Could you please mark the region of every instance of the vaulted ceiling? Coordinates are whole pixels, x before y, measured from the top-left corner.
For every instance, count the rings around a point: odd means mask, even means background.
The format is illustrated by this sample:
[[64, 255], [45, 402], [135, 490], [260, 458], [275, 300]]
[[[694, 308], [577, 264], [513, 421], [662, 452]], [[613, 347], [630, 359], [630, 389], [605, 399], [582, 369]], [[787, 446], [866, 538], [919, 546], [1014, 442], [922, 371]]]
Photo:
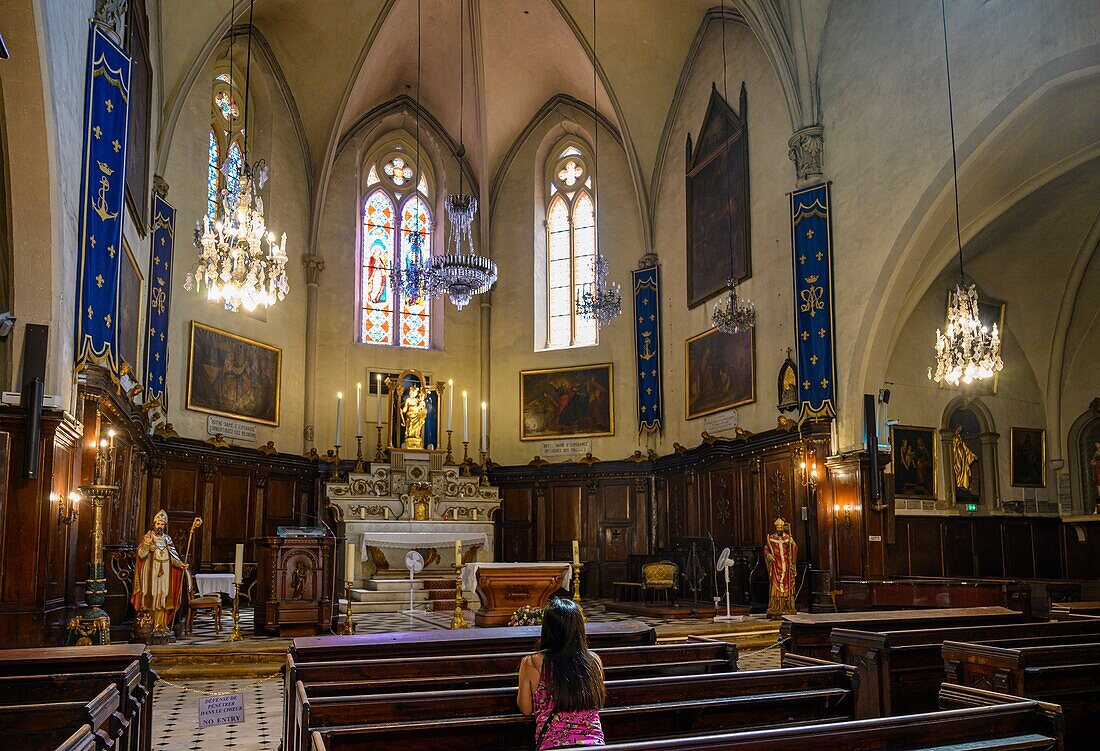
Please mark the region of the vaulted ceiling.
[[[557, 93], [588, 103], [593, 101], [592, 38], [592, 0], [420, 0], [421, 56], [420, 101], [455, 139], [459, 138], [460, 82], [460, 13], [465, 20], [464, 38], [465, 110], [463, 137], [471, 164], [483, 188], [490, 183], [507, 150], [541, 106]], [[279, 66], [300, 117], [310, 174], [321, 183], [341, 136], [374, 107], [405, 93], [416, 96], [418, 0], [255, 0], [253, 23]], [[719, 6], [722, 0], [599, 0], [595, 41], [598, 64], [596, 99], [599, 111], [621, 132], [640, 192], [644, 194], [658, 154], [662, 131], [687, 56], [709, 9]], [[236, 0], [234, 19], [231, 0], [161, 0], [162, 148], [171, 138], [176, 114], [230, 27], [247, 23], [249, 7], [245, 0]], [[784, 0], [726, 0], [727, 12], [739, 12], [749, 20], [769, 15], [779, 17]], [[826, 8], [827, 0], [814, 0]]]

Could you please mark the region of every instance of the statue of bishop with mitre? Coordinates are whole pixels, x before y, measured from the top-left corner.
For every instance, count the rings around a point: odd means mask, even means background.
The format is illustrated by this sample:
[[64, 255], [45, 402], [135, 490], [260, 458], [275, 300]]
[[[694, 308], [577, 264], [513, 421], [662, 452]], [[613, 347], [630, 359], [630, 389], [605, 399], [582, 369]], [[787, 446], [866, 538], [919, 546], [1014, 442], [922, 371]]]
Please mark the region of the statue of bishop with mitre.
[[147, 624], [151, 620], [152, 630], [151, 643], [166, 643], [173, 640], [171, 625], [180, 604], [183, 590], [184, 572], [188, 567], [180, 558], [171, 537], [167, 534], [168, 516], [162, 508], [155, 516], [153, 529], [146, 532], [136, 550], [132, 603], [138, 615], [135, 624]]

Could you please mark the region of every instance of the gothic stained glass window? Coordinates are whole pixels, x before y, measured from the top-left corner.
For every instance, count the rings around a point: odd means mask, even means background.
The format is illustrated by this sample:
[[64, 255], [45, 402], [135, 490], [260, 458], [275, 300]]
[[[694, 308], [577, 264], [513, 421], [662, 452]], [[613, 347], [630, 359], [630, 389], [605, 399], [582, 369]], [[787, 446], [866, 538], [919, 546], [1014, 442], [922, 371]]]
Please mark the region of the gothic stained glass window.
[[230, 206], [230, 210], [235, 211], [239, 202], [239, 195], [242, 160], [242, 152], [239, 144], [235, 141], [229, 148], [223, 169]]
[[578, 296], [594, 281], [595, 237], [595, 208], [592, 196], [593, 184], [584, 156], [574, 145], [556, 152], [550, 173], [549, 194], [551, 198], [547, 211], [546, 282], [546, 344], [548, 348], [593, 345], [597, 343], [597, 330], [594, 322], [579, 315], [576, 308]]
[[364, 205], [362, 258], [360, 286], [361, 306], [361, 342], [375, 344], [393, 344], [394, 312], [392, 306], [393, 293], [390, 274], [395, 258], [395, 213], [394, 204], [386, 193], [379, 189], [371, 193]]
[[395, 267], [406, 268], [415, 261], [423, 262], [431, 253], [432, 215], [425, 198], [417, 193], [408, 196], [398, 205], [387, 190], [379, 186], [370, 193], [364, 203], [360, 287], [360, 342], [426, 349], [430, 346], [430, 301], [426, 299], [409, 299], [392, 286], [390, 271]]
[[224, 91], [219, 91], [215, 96], [214, 103], [220, 109], [224, 118], [228, 120], [239, 116], [239, 111], [228, 92]]
[[212, 129], [209, 133], [208, 158], [208, 193], [207, 214], [213, 222], [216, 215], [218, 198], [219, 182], [218, 172], [220, 159], [219, 154], [218, 139]]

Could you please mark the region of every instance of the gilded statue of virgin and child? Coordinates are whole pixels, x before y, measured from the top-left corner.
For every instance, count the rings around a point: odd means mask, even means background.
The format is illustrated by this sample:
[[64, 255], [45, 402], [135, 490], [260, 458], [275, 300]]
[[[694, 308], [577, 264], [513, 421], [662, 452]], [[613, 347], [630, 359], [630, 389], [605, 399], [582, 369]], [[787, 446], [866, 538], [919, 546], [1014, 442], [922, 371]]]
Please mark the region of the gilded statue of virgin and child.
[[425, 423], [428, 411], [427, 394], [420, 386], [414, 385], [409, 387], [407, 395], [402, 403], [400, 412], [401, 423], [404, 428], [404, 447], [412, 449], [424, 449], [424, 441]]

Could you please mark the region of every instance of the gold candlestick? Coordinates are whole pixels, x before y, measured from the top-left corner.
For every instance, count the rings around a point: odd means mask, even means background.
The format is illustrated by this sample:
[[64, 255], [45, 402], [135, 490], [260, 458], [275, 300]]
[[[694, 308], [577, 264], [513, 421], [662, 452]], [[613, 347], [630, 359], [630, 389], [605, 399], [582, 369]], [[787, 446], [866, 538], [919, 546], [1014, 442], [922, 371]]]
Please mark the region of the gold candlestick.
[[356, 473], [362, 473], [365, 471], [362, 450], [362, 442], [363, 436], [360, 435], [355, 436], [357, 443], [357, 448], [356, 463], [353, 470]]
[[454, 462], [454, 458], [452, 455], [452, 436], [453, 430], [449, 429], [447, 431], [447, 445], [446, 450], [447, 452], [444, 461], [445, 464], [452, 465]]
[[470, 461], [468, 451], [469, 441], [466, 440], [462, 442], [463, 444], [463, 460], [461, 465], [460, 476], [470, 476]]
[[383, 429], [381, 424], [376, 426], [377, 432], [377, 446], [374, 461], [380, 463], [385, 461], [385, 457], [382, 446], [382, 431]]
[[451, 624], [451, 629], [461, 629], [468, 628], [469, 624], [465, 620], [462, 607], [463, 603], [462, 588], [462, 579], [461, 575], [463, 566], [460, 560], [455, 563], [455, 607]]
[[228, 639], [229, 642], [235, 642], [244, 640], [240, 628], [239, 603], [239, 584], [235, 583], [231, 617], [232, 619], [233, 627]]
[[573, 601], [579, 603], [581, 600], [581, 570], [584, 566], [579, 562], [573, 564]]
[[345, 608], [345, 617], [339, 630], [340, 635], [353, 635], [355, 632], [355, 625], [351, 605], [351, 590], [353, 582], [347, 580], [345, 590], [346, 605]]
[[480, 459], [479, 466], [481, 473], [479, 481], [479, 485], [484, 486], [488, 486], [488, 478], [487, 478], [489, 466], [487, 459], [487, 451], [480, 451]]

